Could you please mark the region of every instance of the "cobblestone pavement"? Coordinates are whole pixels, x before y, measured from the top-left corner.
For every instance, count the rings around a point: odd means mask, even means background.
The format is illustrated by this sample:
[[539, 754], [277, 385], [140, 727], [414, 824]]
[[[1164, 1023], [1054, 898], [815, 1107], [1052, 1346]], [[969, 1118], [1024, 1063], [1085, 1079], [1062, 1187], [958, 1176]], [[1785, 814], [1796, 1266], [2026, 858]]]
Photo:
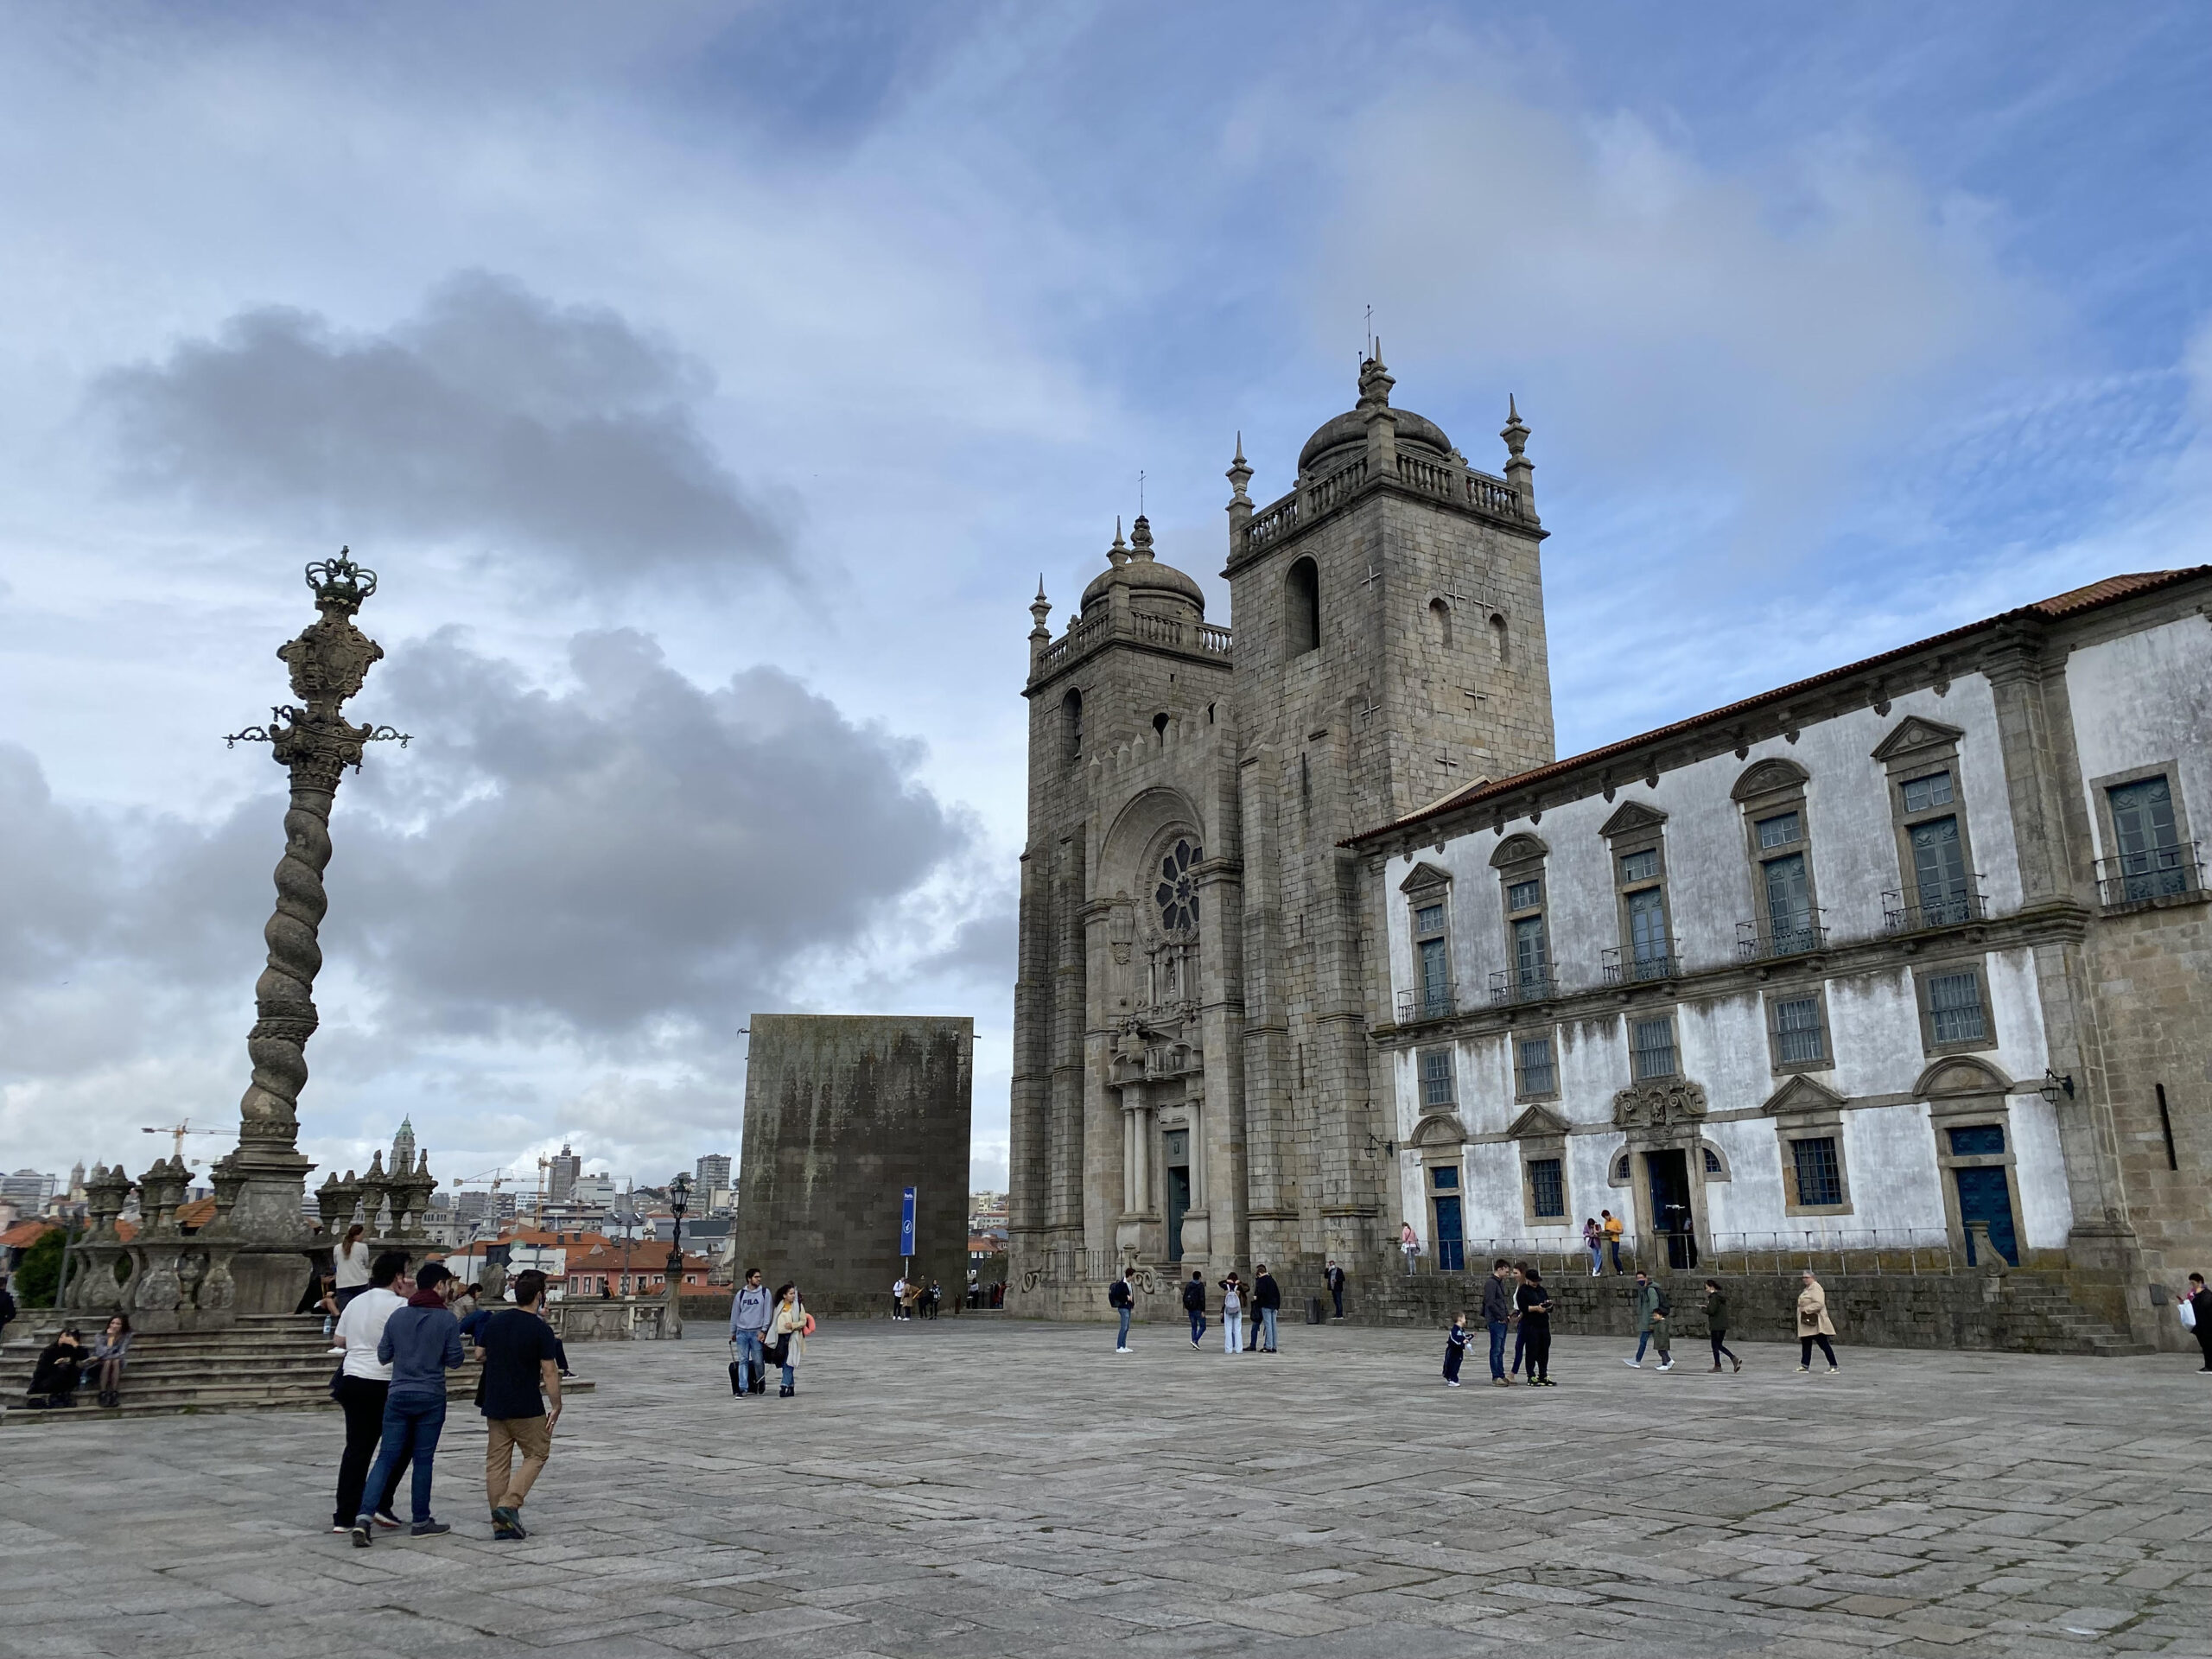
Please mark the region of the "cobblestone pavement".
[[569, 1649], [594, 1659], [680, 1655], [1448, 1655], [2212, 1654], [2212, 1383], [2177, 1355], [2125, 1361], [1845, 1350], [1840, 1376], [1797, 1376], [1794, 1348], [1745, 1344], [1745, 1373], [1712, 1376], [1688, 1342], [1672, 1375], [1625, 1370], [1618, 1342], [1561, 1338], [1554, 1390], [1490, 1389], [1478, 1349], [1460, 1391], [1438, 1384], [1440, 1338], [1410, 1332], [1285, 1326], [1282, 1355], [1227, 1357], [1162, 1326], [1138, 1327], [1134, 1354], [1115, 1357], [1109, 1330], [947, 1319], [937, 1324], [831, 1323], [812, 1345], [796, 1401], [729, 1399], [718, 1340], [578, 1349], [601, 1391], [572, 1404], [521, 1544], [493, 1544], [481, 1503], [481, 1427], [457, 1410], [441, 1451], [439, 1510], [455, 1534], [356, 1550], [326, 1531], [340, 1422], [330, 1414], [0, 1426], [0, 1655], [432, 1656]]

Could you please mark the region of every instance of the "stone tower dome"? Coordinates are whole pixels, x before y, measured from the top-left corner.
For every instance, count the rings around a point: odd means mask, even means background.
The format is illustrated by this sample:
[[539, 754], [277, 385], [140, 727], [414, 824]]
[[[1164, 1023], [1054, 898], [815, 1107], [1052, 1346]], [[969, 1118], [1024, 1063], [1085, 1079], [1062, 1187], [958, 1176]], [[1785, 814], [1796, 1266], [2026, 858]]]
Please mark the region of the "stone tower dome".
[[1112, 593], [1117, 588], [1126, 590], [1132, 611], [1190, 620], [1203, 620], [1205, 604], [1203, 591], [1193, 577], [1155, 558], [1153, 537], [1147, 518], [1140, 513], [1131, 529], [1128, 542], [1125, 544], [1118, 522], [1115, 541], [1108, 554], [1109, 568], [1091, 581], [1083, 594], [1081, 610], [1086, 617], [1109, 604]]

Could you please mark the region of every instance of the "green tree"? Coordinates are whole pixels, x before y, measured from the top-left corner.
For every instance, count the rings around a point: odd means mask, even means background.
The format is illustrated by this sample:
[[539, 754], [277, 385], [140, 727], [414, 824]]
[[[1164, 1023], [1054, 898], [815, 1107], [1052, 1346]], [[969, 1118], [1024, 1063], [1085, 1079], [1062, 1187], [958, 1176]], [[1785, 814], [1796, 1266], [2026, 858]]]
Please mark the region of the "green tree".
[[44, 1233], [28, 1250], [16, 1268], [13, 1282], [17, 1303], [25, 1306], [49, 1307], [54, 1306], [62, 1268], [65, 1233], [57, 1226]]

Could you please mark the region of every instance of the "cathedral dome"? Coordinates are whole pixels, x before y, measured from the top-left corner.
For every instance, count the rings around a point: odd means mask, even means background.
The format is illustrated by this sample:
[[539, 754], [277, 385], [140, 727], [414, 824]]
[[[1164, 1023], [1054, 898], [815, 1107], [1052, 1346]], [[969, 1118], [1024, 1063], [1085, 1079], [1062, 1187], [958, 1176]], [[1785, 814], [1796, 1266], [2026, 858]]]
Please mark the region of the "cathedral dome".
[[1109, 554], [1109, 568], [1091, 581], [1084, 592], [1081, 608], [1086, 613], [1117, 586], [1128, 590], [1133, 600], [1140, 596], [1170, 596], [1204, 613], [1204, 591], [1193, 577], [1154, 558], [1148, 520], [1141, 514], [1132, 527], [1126, 551], [1118, 527], [1115, 543]]
[[[1328, 451], [1348, 446], [1365, 446], [1367, 416], [1356, 409], [1338, 415], [1318, 428], [1301, 449], [1297, 466], [1301, 474]], [[1394, 409], [1395, 440], [1401, 446], [1410, 442], [1431, 448], [1441, 457], [1449, 454], [1454, 446], [1441, 429], [1423, 416], [1405, 409]]]
[[[1362, 360], [1358, 379], [1359, 405], [1326, 422], [1310, 436], [1299, 455], [1298, 468], [1301, 475], [1331, 451], [1365, 446], [1369, 411], [1389, 405], [1389, 392], [1395, 383], [1381, 359], [1379, 339], [1373, 346], [1371, 355]], [[1408, 410], [1394, 409], [1395, 442], [1433, 449], [1440, 461], [1453, 452], [1452, 442], [1441, 429], [1422, 416]]]

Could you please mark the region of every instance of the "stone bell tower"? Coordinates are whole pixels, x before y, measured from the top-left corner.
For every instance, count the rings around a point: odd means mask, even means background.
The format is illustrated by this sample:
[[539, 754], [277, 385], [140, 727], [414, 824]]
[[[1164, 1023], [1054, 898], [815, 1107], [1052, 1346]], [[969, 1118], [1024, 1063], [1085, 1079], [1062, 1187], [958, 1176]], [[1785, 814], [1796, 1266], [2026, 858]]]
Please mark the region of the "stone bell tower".
[[1551, 761], [1554, 745], [1536, 515], [1526, 429], [1510, 402], [1503, 477], [1476, 471], [1436, 423], [1389, 403], [1393, 385], [1378, 344], [1360, 368], [1357, 405], [1319, 426], [1300, 452], [1294, 487], [1262, 508], [1245, 493], [1252, 472], [1240, 451], [1230, 468], [1229, 578], [1236, 623], [1245, 920], [1248, 1130], [1253, 1251], [1271, 1260], [1373, 1249], [1382, 1165], [1366, 1154], [1389, 1095], [1370, 1086], [1365, 1027], [1376, 942], [1362, 937], [1375, 921], [1355, 856], [1338, 844], [1363, 828], [1395, 818], [1484, 776], [1504, 776]]

